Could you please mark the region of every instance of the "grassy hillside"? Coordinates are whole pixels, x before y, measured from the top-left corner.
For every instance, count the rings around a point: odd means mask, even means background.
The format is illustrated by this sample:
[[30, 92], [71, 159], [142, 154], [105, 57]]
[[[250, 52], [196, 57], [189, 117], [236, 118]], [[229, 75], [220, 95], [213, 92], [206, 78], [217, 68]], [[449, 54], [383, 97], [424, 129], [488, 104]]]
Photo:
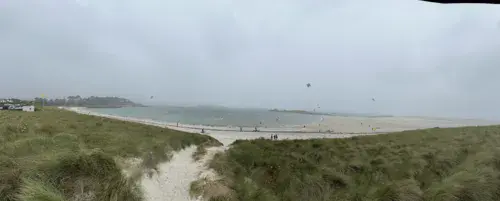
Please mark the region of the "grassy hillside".
[[[486, 127], [470, 127], [408, 131], [395, 134], [337, 139], [276, 141], [264, 140], [238, 141], [225, 153], [217, 155], [210, 165], [223, 177], [217, 189], [225, 189], [227, 195], [212, 198], [212, 200], [305, 201], [347, 200], [352, 201], [485, 201], [500, 200], [500, 126], [488, 126]], [[218, 192], [205, 192], [206, 195], [216, 195]], [[221, 183], [226, 188], [220, 188]]]
[[115, 120], [78, 114], [71, 112], [48, 108], [43, 111], [30, 113], [18, 111], [0, 111], [0, 200], [5, 201], [78, 201], [82, 200], [109, 201], [136, 201], [141, 200], [141, 194], [137, 188], [133, 178], [126, 178], [121, 174], [120, 161], [131, 158], [143, 158], [142, 167], [146, 169], [154, 169], [158, 163], [169, 159], [169, 152], [195, 144], [214, 145], [221, 145], [218, 141], [208, 136], [180, 132], [162, 128]]

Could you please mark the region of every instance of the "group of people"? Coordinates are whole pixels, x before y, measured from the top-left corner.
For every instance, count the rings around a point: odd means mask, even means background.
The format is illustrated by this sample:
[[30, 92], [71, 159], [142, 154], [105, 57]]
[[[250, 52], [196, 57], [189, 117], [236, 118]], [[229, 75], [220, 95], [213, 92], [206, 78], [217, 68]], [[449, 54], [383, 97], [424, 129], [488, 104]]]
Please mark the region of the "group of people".
[[276, 134], [271, 134], [271, 140], [278, 140], [278, 135]]

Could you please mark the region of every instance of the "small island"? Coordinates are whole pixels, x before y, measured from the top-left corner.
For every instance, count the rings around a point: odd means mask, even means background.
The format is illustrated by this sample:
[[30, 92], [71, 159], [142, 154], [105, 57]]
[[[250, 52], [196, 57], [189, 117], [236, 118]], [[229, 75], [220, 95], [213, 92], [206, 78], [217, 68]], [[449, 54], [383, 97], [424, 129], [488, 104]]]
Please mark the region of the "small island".
[[76, 107], [99, 108], [110, 108], [133, 107], [145, 107], [144, 105], [134, 102], [125, 98], [117, 97], [100, 97], [96, 96], [84, 97], [77, 95], [75, 96], [69, 96], [65, 98], [61, 99], [54, 99], [38, 98], [34, 98], [37, 105], [43, 103], [44, 106], [57, 106]]
[[277, 112], [294, 113], [301, 114], [318, 115], [334, 115], [330, 113], [317, 112], [313, 111], [299, 110], [288, 110], [282, 109], [284, 110], [276, 109], [270, 109], [269, 111], [273, 112]]

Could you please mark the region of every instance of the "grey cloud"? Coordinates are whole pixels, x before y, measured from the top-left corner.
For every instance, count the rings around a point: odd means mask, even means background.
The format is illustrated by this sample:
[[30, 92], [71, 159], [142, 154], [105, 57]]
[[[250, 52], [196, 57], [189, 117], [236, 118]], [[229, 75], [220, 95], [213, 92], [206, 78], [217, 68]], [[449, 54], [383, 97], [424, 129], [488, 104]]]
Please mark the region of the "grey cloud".
[[[409, 0], [403, 1], [388, 0], [375, 2], [357, 1], [300, 1], [296, 0], [260, 1], [164, 1], [156, 0], [138, 1], [124, 0], [88, 1], [50, 0], [45, 1], [22, 0], [6, 2], [0, 9], [0, 64], [2, 71], [15, 70], [24, 76], [13, 76], [8, 73], [0, 73], [0, 85], [10, 87], [0, 89], [1, 96], [33, 97], [42, 93], [59, 97], [72, 94], [89, 95], [117, 95], [148, 103], [183, 103], [216, 104], [244, 107], [279, 107], [309, 109], [319, 103], [324, 110], [389, 113], [403, 115], [423, 115], [500, 118], [495, 102], [500, 96], [493, 93], [500, 84], [500, 56], [500, 7], [488, 5], [442, 5]], [[304, 88], [307, 82], [314, 84], [310, 89]], [[152, 94], [156, 100], [148, 100]]]

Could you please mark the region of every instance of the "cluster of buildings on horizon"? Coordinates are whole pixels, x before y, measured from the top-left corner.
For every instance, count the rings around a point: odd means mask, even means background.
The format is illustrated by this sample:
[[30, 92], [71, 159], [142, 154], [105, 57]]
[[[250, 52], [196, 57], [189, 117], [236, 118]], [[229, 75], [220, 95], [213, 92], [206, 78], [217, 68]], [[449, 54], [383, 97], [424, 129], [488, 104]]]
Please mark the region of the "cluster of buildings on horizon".
[[33, 104], [21, 103], [21, 102], [14, 99], [1, 99], [0, 102], [0, 110], [16, 110], [29, 112], [33, 112], [35, 111], [35, 107]]

